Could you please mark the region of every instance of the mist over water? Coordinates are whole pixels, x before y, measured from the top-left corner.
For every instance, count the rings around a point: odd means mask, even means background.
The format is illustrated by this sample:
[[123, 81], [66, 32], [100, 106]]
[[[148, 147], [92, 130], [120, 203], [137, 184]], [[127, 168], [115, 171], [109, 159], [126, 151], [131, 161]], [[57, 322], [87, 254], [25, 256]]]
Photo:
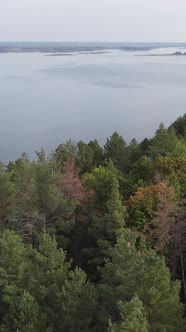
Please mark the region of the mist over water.
[[186, 56], [152, 56], [156, 54], [173, 54], [178, 51], [184, 52], [186, 50], [179, 48], [160, 49], [135, 52], [116, 50], [100, 54], [77, 54], [62, 56], [48, 56], [42, 53], [18, 53], [0, 54], [0, 160], [5, 162], [18, 158], [22, 152], [28, 152], [30, 157], [34, 158], [34, 151], [44, 147], [48, 153], [58, 145], [70, 138], [76, 141], [81, 139], [87, 141], [97, 138], [101, 144], [116, 130], [129, 142], [134, 137], [139, 140], [152, 136], [161, 121], [168, 125], [178, 117], [186, 112]]

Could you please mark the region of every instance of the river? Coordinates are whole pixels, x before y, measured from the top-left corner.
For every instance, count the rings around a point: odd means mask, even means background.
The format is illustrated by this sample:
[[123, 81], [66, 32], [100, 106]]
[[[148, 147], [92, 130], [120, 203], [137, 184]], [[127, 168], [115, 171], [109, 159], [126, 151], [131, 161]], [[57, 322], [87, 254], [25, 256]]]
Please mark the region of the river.
[[109, 50], [105, 53], [85, 54], [75, 53], [71, 55], [53, 56], [43, 53], [12, 53], [0, 54], [0, 160], [4, 162], [17, 159], [23, 152], [27, 152], [30, 158], [34, 158], [34, 153], [43, 146], [48, 154], [56, 147], [70, 138], [76, 141], [81, 140], [88, 141], [95, 138], [99, 140], [100, 144], [104, 144], [107, 138], [115, 131], [122, 135], [128, 143], [134, 136], [138, 141], [152, 136], [161, 121], [167, 126], [179, 116], [186, 112], [186, 56], [173, 56], [160, 54], [171, 54], [179, 50], [175, 48], [163, 48], [154, 50], [134, 52], [115, 50]]

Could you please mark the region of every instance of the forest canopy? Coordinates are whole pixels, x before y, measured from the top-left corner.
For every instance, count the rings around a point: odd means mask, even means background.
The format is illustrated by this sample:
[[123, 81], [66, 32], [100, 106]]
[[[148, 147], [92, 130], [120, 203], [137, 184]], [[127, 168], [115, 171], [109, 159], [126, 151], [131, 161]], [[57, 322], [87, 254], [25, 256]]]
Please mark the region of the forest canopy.
[[36, 160], [30, 160], [25, 152], [18, 160], [6, 164], [0, 163], [0, 331], [5, 332], [128, 332], [180, 332], [186, 330], [185, 311], [186, 293], [186, 125], [186, 114], [166, 128], [162, 122], [151, 139], [146, 138], [140, 143], [134, 139], [128, 144], [120, 134], [114, 132], [102, 147], [96, 139], [86, 143], [82, 141], [74, 142], [70, 140], [61, 144], [47, 157], [43, 149], [36, 153]]

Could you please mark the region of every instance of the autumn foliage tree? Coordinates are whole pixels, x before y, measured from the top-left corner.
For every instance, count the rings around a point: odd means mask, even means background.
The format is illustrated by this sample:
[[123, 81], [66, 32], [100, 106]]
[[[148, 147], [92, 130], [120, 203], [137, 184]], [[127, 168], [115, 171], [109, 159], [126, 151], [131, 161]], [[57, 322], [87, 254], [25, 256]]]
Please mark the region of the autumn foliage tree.
[[151, 244], [155, 250], [162, 253], [164, 248], [169, 242], [171, 238], [174, 226], [177, 213], [176, 194], [174, 188], [170, 186], [167, 182], [161, 182], [155, 185], [151, 185], [146, 187], [139, 187], [135, 195], [131, 196], [127, 203], [129, 215], [128, 224], [132, 226], [137, 232], [144, 234], [146, 238]]
[[68, 201], [75, 201], [76, 206], [77, 205], [82, 205], [82, 203], [86, 200], [88, 195], [83, 185], [85, 181], [85, 179], [80, 179], [79, 174], [79, 170], [75, 165], [75, 160], [73, 159], [68, 159], [64, 164], [62, 171], [58, 178], [57, 182], [57, 186], [64, 198]]

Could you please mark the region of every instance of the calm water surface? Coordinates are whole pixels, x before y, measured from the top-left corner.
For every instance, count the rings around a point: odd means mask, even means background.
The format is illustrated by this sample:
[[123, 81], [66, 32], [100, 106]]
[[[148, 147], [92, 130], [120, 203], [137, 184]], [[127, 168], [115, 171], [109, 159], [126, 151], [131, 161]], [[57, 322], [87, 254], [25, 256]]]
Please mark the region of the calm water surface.
[[[86, 141], [97, 138], [103, 145], [107, 137], [117, 130], [128, 142], [134, 137], [139, 140], [152, 136], [161, 121], [168, 125], [178, 117], [186, 112], [186, 56], [141, 56], [144, 52], [135, 52], [113, 51], [105, 54], [76, 54], [68, 56], [49, 56], [40, 53], [0, 54], [0, 160], [5, 162], [18, 158], [22, 152], [27, 151], [30, 157], [34, 157], [34, 151], [44, 147], [48, 153], [59, 144], [70, 138], [76, 141], [81, 139]], [[146, 54], [156, 53], [160, 54], [174, 53], [177, 49], [161, 49], [146, 52]]]

